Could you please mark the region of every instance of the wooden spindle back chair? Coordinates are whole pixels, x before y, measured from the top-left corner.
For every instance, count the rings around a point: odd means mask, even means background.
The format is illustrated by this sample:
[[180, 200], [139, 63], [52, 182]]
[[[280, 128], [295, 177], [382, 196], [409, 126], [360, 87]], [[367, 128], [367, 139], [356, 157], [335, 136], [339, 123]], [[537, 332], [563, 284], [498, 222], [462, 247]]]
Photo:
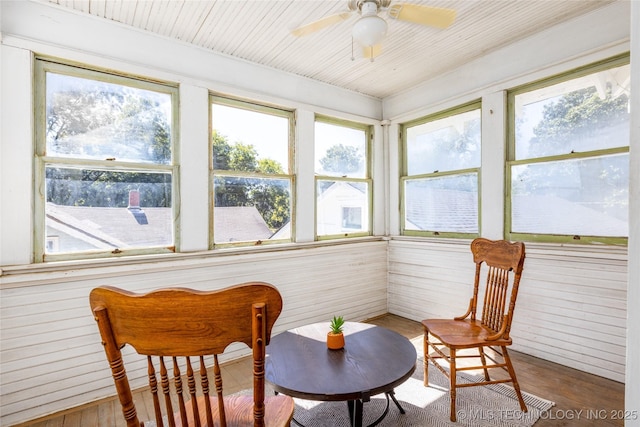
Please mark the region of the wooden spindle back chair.
[[[260, 282], [252, 282], [214, 291], [199, 291], [182, 288], [166, 288], [144, 294], [138, 294], [107, 286], [93, 289], [90, 295], [90, 304], [97, 323], [125, 418], [128, 427], [140, 427], [145, 425], [138, 418], [121, 351], [125, 345], [130, 345], [138, 354], [146, 356], [149, 385], [156, 426], [229, 426], [289, 426], [293, 414], [294, 404], [292, 398], [282, 395], [265, 397], [265, 347], [269, 342], [273, 326], [282, 309], [282, 298], [275, 286]], [[223, 396], [223, 385], [218, 356], [233, 342], [243, 343], [252, 349], [253, 365], [253, 395]], [[214, 368], [211, 383], [207, 366]]]
[[[422, 321], [424, 329], [424, 385], [428, 387], [428, 371], [430, 362], [450, 379], [450, 419], [456, 422], [456, 393], [458, 388], [510, 382], [514, 386], [522, 412], [527, 411], [507, 349], [512, 343], [510, 332], [525, 256], [525, 245], [521, 242], [514, 242], [476, 238], [471, 244], [471, 250], [476, 267], [473, 294], [466, 313], [462, 316], [451, 319], [427, 319]], [[457, 383], [456, 376], [457, 371], [482, 369], [485, 381], [469, 383]], [[507, 378], [491, 379], [488, 370], [493, 368], [500, 368], [506, 372]], [[456, 362], [461, 358], [479, 358], [481, 363], [459, 367]], [[480, 318], [477, 317], [479, 298], [483, 294]], [[456, 353], [466, 349], [477, 349], [478, 353]], [[448, 372], [439, 362], [443, 361], [449, 368]], [[481, 291], [480, 284], [484, 279], [484, 287]]]

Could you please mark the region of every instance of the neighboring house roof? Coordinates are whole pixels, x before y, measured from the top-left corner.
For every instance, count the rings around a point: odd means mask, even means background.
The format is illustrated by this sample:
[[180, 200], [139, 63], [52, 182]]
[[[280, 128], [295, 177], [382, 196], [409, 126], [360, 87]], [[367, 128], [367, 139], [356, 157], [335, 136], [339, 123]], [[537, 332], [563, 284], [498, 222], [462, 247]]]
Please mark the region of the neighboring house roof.
[[[622, 220], [592, 208], [554, 196], [521, 195], [512, 197], [514, 224], [514, 231], [526, 233], [536, 233], [574, 235], [597, 235], [623, 237], [628, 235], [628, 221]], [[518, 222], [516, 218], [526, 218]]]
[[478, 216], [478, 209], [477, 193], [455, 190], [439, 189], [417, 186], [409, 186], [406, 195], [406, 199], [411, 201], [410, 205], [405, 205], [406, 228], [416, 230], [444, 231], [467, 232], [472, 233], [477, 232]]
[[151, 246], [168, 245], [172, 243], [172, 214], [170, 208], [136, 208], [132, 209], [124, 208], [72, 206], [64, 206], [47, 203], [47, 226], [59, 230], [98, 248], [113, 248], [137, 246]]
[[214, 208], [214, 234], [215, 242], [218, 243], [238, 241], [267, 240], [271, 238], [272, 232], [256, 208], [252, 206], [250, 207], [218, 207]]
[[[58, 233], [63, 236], [75, 246], [81, 243], [81, 247], [99, 249], [156, 246], [172, 245], [172, 208], [138, 207], [139, 198], [131, 199], [130, 193], [130, 208], [66, 206], [47, 203], [47, 221], [48, 235], [52, 236]], [[256, 208], [251, 207], [214, 207], [214, 242], [219, 243], [291, 238], [291, 222], [287, 223], [275, 232], [270, 229]], [[325, 200], [337, 197], [353, 200], [361, 198], [364, 194], [360, 188], [349, 183], [338, 181], [325, 190], [320, 198]]]
[[[512, 199], [513, 217], [513, 231], [524, 233], [542, 233], [546, 234], [624, 236], [628, 236], [628, 221], [613, 216], [588, 206], [551, 195], [513, 195]], [[427, 188], [415, 186], [410, 188], [407, 199], [412, 201], [406, 208], [406, 229], [418, 230], [445, 231], [453, 229], [457, 231], [478, 232], [470, 226], [477, 223], [477, 195], [470, 192]]]
[[[172, 244], [172, 208], [127, 208], [64, 206], [47, 203], [47, 227], [56, 230], [97, 249], [120, 248], [136, 246], [164, 246]], [[273, 234], [255, 207], [219, 207], [214, 209], [215, 221], [215, 238], [217, 243], [253, 240], [268, 240]]]

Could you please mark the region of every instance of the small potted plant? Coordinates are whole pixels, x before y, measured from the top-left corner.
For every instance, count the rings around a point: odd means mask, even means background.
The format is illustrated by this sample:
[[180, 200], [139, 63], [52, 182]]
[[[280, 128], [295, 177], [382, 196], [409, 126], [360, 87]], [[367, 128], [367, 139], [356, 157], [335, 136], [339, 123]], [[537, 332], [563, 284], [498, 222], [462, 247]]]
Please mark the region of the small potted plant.
[[327, 335], [327, 347], [332, 350], [338, 350], [343, 348], [345, 344], [344, 336], [343, 331], [344, 324], [344, 320], [342, 316], [334, 316], [330, 323], [330, 330]]

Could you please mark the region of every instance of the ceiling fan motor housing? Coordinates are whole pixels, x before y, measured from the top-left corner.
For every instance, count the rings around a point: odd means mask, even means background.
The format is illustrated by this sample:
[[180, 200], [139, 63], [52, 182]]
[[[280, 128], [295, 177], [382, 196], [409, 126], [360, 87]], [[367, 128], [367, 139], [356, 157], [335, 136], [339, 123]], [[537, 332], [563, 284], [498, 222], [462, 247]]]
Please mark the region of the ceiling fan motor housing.
[[[389, 6], [392, 0], [348, 0], [348, 6], [349, 10], [356, 11], [356, 10], [364, 12], [363, 5], [369, 3], [375, 5], [375, 13], [377, 13], [381, 8], [385, 8]], [[365, 6], [365, 10], [367, 7], [371, 8], [374, 6]]]
[[374, 2], [364, 2], [361, 13], [361, 17], [354, 25], [352, 29], [352, 38], [356, 41], [363, 47], [371, 48], [379, 44], [385, 38], [387, 31], [387, 22], [377, 15], [378, 7]]

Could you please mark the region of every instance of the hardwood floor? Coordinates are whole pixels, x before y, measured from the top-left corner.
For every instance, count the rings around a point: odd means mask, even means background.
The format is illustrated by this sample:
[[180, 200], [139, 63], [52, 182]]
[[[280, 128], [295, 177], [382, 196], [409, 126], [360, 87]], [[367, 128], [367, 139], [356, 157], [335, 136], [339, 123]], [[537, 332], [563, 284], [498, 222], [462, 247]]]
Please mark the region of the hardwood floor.
[[[535, 425], [536, 427], [583, 426], [623, 426], [624, 422], [620, 418], [624, 410], [624, 384], [514, 351], [509, 351], [510, 356], [515, 367], [518, 381], [522, 390], [542, 398], [553, 401], [555, 405]], [[422, 354], [422, 327], [420, 323], [392, 315], [386, 315], [369, 322], [397, 331], [416, 343], [418, 354]]]
[[[624, 421], [619, 419], [624, 407], [624, 384], [613, 381], [520, 353], [513, 351], [510, 352], [522, 390], [557, 403], [535, 425], [536, 427], [563, 426], [624, 426]], [[118, 427], [125, 426], [118, 401], [114, 398], [100, 401], [90, 405], [74, 408], [31, 422], [18, 425], [22, 427]], [[251, 387], [251, 360], [247, 358], [224, 364], [223, 369], [223, 377], [225, 381], [225, 392], [232, 393]], [[422, 327], [420, 323], [393, 315], [383, 315], [368, 322], [394, 330], [410, 339], [417, 348], [418, 354], [422, 354]], [[139, 408], [140, 416], [144, 417], [144, 404]]]

